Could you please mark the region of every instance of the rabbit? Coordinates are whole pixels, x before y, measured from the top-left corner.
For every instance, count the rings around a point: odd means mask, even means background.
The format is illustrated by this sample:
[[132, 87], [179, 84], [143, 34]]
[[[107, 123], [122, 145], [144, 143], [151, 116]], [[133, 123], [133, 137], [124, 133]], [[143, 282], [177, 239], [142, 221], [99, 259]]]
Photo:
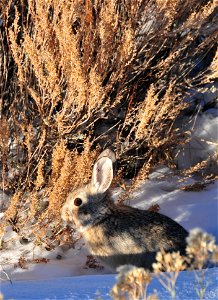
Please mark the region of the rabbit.
[[94, 166], [91, 181], [90, 183], [69, 193], [66, 201], [62, 208], [61, 214], [63, 221], [74, 223], [77, 229], [81, 232], [91, 254], [112, 270], [114, 271], [121, 265], [129, 264], [148, 269], [152, 271], [152, 264], [154, 263], [157, 252], [161, 250], [168, 251], [180, 251], [181, 254], [185, 254], [187, 231], [179, 224], [170, 218], [157, 212], [143, 210], [125, 205], [121, 205], [115, 204], [111, 198], [109, 188], [113, 178], [113, 165], [115, 162], [115, 154], [111, 150], [107, 149], [101, 153]]

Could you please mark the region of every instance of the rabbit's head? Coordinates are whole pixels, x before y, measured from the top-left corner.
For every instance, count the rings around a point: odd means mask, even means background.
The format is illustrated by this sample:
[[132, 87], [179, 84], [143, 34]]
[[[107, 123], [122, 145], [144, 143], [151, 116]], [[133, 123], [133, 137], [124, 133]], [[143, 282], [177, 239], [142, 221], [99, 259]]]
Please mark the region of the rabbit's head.
[[108, 208], [108, 203], [106, 193], [111, 184], [113, 177], [113, 163], [115, 160], [115, 154], [111, 150], [107, 149], [101, 153], [101, 154], [94, 165], [93, 170], [91, 181], [90, 183], [76, 190], [71, 192], [68, 196], [66, 202], [63, 207], [61, 213], [62, 219], [67, 222], [71, 222], [75, 223], [76, 227], [82, 230], [94, 224], [104, 216]]

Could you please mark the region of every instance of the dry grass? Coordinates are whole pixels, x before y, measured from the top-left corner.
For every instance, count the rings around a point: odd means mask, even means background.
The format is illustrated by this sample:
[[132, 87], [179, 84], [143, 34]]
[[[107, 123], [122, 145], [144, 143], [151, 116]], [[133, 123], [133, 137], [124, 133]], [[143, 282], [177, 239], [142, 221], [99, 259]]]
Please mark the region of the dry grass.
[[[140, 1], [106, 0], [102, 1], [24, 0], [0, 2], [0, 14], [4, 23], [0, 25], [0, 125], [1, 188], [5, 191], [14, 194], [6, 210], [4, 222], [10, 222], [19, 230], [23, 230], [25, 224], [31, 227], [39, 238], [45, 240], [47, 227], [51, 225], [55, 232], [48, 240], [61, 240], [67, 231], [61, 228], [59, 212], [69, 190], [87, 181], [89, 177], [92, 163], [100, 149], [110, 147], [115, 148], [119, 161], [119, 177], [134, 178], [132, 187], [136, 188], [148, 175], [152, 167], [160, 161], [173, 165], [172, 151], [180, 143], [184, 143], [189, 137], [175, 128], [175, 122], [187, 105], [183, 100], [190, 88], [201, 88], [198, 82], [213, 82], [217, 75], [217, 56], [215, 52], [216, 26], [215, 1], [184, 0], [180, 1]], [[204, 60], [208, 52], [212, 58], [202, 72], [196, 72], [199, 61]]]

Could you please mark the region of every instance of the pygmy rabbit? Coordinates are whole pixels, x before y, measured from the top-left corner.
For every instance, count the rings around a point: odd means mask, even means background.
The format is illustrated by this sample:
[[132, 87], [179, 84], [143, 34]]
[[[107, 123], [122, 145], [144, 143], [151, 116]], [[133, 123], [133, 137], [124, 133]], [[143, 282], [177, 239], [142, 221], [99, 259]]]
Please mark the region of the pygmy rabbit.
[[76, 227], [82, 234], [92, 255], [114, 270], [121, 265], [130, 264], [152, 270], [152, 264], [155, 260], [156, 253], [160, 250], [169, 251], [180, 251], [181, 255], [185, 253], [187, 232], [183, 227], [170, 218], [159, 213], [146, 210], [142, 210], [125, 205], [116, 205], [111, 198], [108, 190], [111, 184], [113, 177], [113, 164], [115, 160], [115, 155], [111, 150], [107, 149], [103, 151], [94, 165], [93, 170], [92, 178], [90, 183], [70, 193], [62, 209], [62, 220], [75, 223]]

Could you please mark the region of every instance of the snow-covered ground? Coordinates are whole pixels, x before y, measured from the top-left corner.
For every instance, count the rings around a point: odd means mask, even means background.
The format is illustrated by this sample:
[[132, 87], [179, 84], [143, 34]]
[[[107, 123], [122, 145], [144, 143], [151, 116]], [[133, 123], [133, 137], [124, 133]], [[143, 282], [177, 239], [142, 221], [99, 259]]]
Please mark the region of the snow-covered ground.
[[[5, 299], [24, 300], [65, 300], [82, 299], [80, 300], [89, 299], [111, 299], [109, 293], [111, 288], [115, 282], [115, 275], [91, 275], [93, 276], [66, 277], [49, 280], [31, 281], [15, 281], [13, 284], [7, 283], [2, 284], [2, 290], [5, 296]], [[196, 282], [194, 272], [181, 272], [177, 282], [176, 295], [176, 299], [187, 300], [192, 300], [199, 299], [196, 293]], [[210, 300], [211, 299], [218, 300], [218, 268], [212, 268], [207, 271], [206, 280], [208, 285], [204, 299]], [[149, 286], [148, 291], [148, 295], [157, 292], [159, 300], [164, 300], [171, 299], [169, 294], [161, 285], [155, 277]]]
[[[35, 246], [31, 243], [23, 244], [17, 238], [17, 234], [8, 227], [8, 232], [3, 239], [8, 243], [8, 250], [2, 250], [0, 262], [2, 270], [1, 275], [1, 290], [4, 295], [4, 299], [27, 299], [31, 300], [38, 299], [95, 299], [99, 296], [95, 293], [99, 291], [102, 299], [110, 299], [109, 292], [115, 282], [115, 275], [109, 274], [109, 270], [97, 268], [98, 269], [87, 268], [85, 264], [88, 252], [82, 241], [77, 245], [75, 249], [65, 249], [57, 246], [55, 250], [49, 251], [43, 250], [39, 247]], [[129, 202], [137, 207], [145, 209], [154, 204], [160, 204], [160, 212], [169, 216], [189, 230], [195, 227], [199, 227], [211, 234], [218, 240], [218, 223], [217, 219], [218, 207], [218, 183], [216, 182], [210, 184], [200, 191], [185, 191], [180, 188], [186, 185], [194, 183], [194, 179], [179, 180], [179, 176], [170, 173], [166, 167], [157, 168], [150, 176], [149, 180], [145, 182], [133, 196], [135, 201]], [[193, 272], [189, 271], [185, 271], [180, 274], [177, 285], [177, 299], [198, 299], [195, 289], [196, 287], [196, 281]], [[208, 284], [207, 293], [204, 299], [218, 299], [218, 268], [212, 268], [207, 271], [207, 279]], [[50, 260], [46, 263], [33, 264], [27, 263], [26, 269], [22, 269], [18, 266], [14, 267], [21, 256], [28, 259], [46, 258]], [[169, 295], [155, 278], [149, 287], [150, 293], [154, 290], [158, 291], [159, 299], [170, 299]], [[114, 197], [118, 197], [119, 191], [115, 191]]]

